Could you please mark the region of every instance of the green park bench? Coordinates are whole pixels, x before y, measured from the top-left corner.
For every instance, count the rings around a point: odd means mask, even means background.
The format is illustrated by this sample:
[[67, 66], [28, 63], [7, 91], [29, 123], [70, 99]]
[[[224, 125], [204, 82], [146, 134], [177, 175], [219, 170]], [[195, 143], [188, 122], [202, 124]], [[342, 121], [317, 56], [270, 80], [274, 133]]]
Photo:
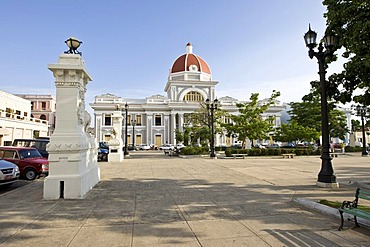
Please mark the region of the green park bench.
[[357, 217], [363, 218], [369, 220], [370, 220], [370, 212], [367, 212], [358, 208], [359, 198], [363, 199], [364, 200], [370, 201], [370, 192], [368, 191], [362, 190], [361, 188], [357, 188], [354, 201], [343, 201], [342, 206], [338, 209], [341, 217], [341, 224], [338, 230], [342, 230], [343, 228], [344, 220], [343, 213], [345, 213], [350, 214], [354, 216], [355, 226], [360, 227], [359, 223], [358, 225]]

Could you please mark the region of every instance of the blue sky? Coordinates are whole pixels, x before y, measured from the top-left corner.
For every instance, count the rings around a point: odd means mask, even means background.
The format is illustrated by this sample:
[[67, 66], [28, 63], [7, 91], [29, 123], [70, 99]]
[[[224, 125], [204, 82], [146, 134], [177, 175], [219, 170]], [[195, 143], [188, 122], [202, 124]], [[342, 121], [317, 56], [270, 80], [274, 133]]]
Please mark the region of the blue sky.
[[[260, 93], [260, 98], [269, 97], [273, 89], [281, 92], [280, 100], [284, 102], [299, 101], [310, 89], [309, 81], [318, 80], [318, 70], [317, 61], [309, 59], [303, 38], [310, 22], [313, 30], [318, 31], [318, 37], [322, 37], [325, 29], [324, 8], [320, 0], [189, 0], [185, 1], [173, 0], [123, 0], [119, 1], [75, 0], [54, 1], [46, 0], [1, 0], [0, 5], [0, 47], [2, 48], [0, 60], [0, 90], [12, 93], [55, 94], [54, 78], [46, 66], [57, 62], [58, 58], [67, 48], [64, 41], [71, 36], [79, 38], [83, 43], [79, 50], [82, 51], [87, 70], [94, 80], [87, 85], [87, 106], [98, 94], [111, 93], [126, 98], [143, 98], [156, 94], [165, 95], [164, 89], [170, 68], [175, 59], [185, 52], [185, 45], [190, 41], [193, 45], [193, 52], [203, 58], [211, 68], [214, 80], [220, 81], [216, 88], [217, 97], [230, 96], [242, 100], [248, 100], [251, 93]], [[341, 65], [337, 63], [330, 66], [328, 74], [341, 69]]]

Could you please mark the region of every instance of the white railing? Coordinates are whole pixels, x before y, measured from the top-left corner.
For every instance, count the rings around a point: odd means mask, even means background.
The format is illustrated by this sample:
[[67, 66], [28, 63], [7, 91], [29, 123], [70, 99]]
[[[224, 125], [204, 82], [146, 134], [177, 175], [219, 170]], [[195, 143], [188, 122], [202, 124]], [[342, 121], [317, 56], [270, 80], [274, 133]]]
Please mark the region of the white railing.
[[17, 121], [32, 122], [39, 123], [47, 125], [49, 124], [47, 120], [44, 120], [36, 118], [29, 117], [23, 116], [13, 113], [6, 112], [4, 111], [0, 111], [0, 118], [13, 119]]

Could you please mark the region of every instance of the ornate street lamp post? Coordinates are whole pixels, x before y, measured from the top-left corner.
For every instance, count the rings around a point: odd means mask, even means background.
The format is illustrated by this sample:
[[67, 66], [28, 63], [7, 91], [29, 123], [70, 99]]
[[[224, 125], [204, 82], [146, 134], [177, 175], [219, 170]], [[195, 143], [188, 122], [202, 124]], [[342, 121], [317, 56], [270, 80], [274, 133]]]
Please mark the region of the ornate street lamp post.
[[132, 147], [133, 145], [133, 150], [135, 150], [135, 130], [136, 120], [131, 120], [131, 122], [133, 129], [132, 138], [133, 136]]
[[129, 154], [128, 149], [128, 139], [127, 141], [128, 135], [128, 109], [129, 107], [126, 101], [125, 108], [125, 139], [124, 156], [130, 155]]
[[206, 103], [207, 110], [208, 116], [211, 116], [208, 119], [209, 126], [211, 130], [211, 131], [210, 150], [211, 148], [210, 157], [212, 158], [216, 157], [215, 153], [214, 134], [214, 110], [217, 110], [218, 104], [218, 100], [216, 99], [212, 102], [211, 103], [210, 99], [206, 99], [205, 103]]
[[328, 57], [332, 57], [334, 52], [335, 36], [324, 36], [324, 45], [326, 49], [325, 52], [321, 41], [318, 47], [318, 52], [313, 51], [316, 46], [316, 41], [317, 33], [311, 30], [309, 25], [309, 30], [304, 36], [305, 41], [306, 45], [309, 49], [308, 54], [310, 58], [316, 57], [318, 61], [319, 67], [320, 82], [321, 102], [321, 110], [322, 144], [322, 156], [321, 154], [322, 165], [321, 169], [318, 175], [317, 185], [321, 187], [338, 187], [338, 183], [336, 182], [336, 178], [332, 165], [331, 159], [329, 152], [329, 128], [328, 107], [327, 98], [326, 81], [325, 77], [326, 73], [325, 66], [325, 59]]
[[365, 117], [367, 112], [367, 108], [364, 106], [357, 105], [356, 107], [357, 115], [361, 117], [362, 131], [362, 156], [368, 156], [366, 140], [365, 132], [365, 128], [364, 117]]

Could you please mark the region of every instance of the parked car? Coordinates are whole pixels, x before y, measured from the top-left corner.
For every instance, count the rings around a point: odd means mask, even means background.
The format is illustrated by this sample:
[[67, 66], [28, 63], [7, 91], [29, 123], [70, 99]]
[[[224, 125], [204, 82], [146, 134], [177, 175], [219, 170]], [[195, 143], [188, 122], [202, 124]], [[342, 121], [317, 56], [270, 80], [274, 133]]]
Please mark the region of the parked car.
[[29, 180], [33, 180], [42, 175], [47, 176], [49, 171], [49, 163], [47, 158], [42, 157], [38, 150], [36, 148], [20, 147], [5, 146], [0, 148], [0, 158], [13, 163], [19, 167], [20, 172], [20, 176], [24, 177]]
[[253, 146], [256, 148], [265, 149], [266, 147], [261, 144], [258, 143]]
[[176, 145], [176, 149], [181, 149], [185, 147], [186, 146], [180, 143], [179, 143], [177, 144]]
[[356, 141], [355, 144], [356, 147], [362, 147], [363, 145], [363, 143], [358, 141]]
[[138, 144], [138, 149], [141, 150], [146, 150], [146, 151], [151, 149], [152, 148], [148, 145], [144, 144], [140, 144], [139, 146]]
[[109, 151], [108, 149], [100, 148], [98, 148], [98, 161], [108, 161], [108, 157]]
[[296, 146], [294, 143], [290, 142], [286, 143], [286, 144], [281, 147], [283, 148], [295, 148]]
[[266, 147], [269, 148], [280, 148], [280, 145], [276, 143], [274, 143], [268, 146]]
[[20, 175], [19, 167], [16, 165], [12, 163], [2, 159], [0, 159], [0, 186], [3, 187], [7, 187], [16, 182]]
[[174, 150], [174, 145], [170, 144], [163, 144], [165, 145], [161, 145], [159, 148], [159, 150]]
[[19, 147], [31, 147], [36, 148], [43, 157], [48, 158], [48, 151], [46, 150], [46, 146], [50, 141], [48, 138], [44, 137], [37, 139], [15, 139], [13, 142], [12, 146]]

